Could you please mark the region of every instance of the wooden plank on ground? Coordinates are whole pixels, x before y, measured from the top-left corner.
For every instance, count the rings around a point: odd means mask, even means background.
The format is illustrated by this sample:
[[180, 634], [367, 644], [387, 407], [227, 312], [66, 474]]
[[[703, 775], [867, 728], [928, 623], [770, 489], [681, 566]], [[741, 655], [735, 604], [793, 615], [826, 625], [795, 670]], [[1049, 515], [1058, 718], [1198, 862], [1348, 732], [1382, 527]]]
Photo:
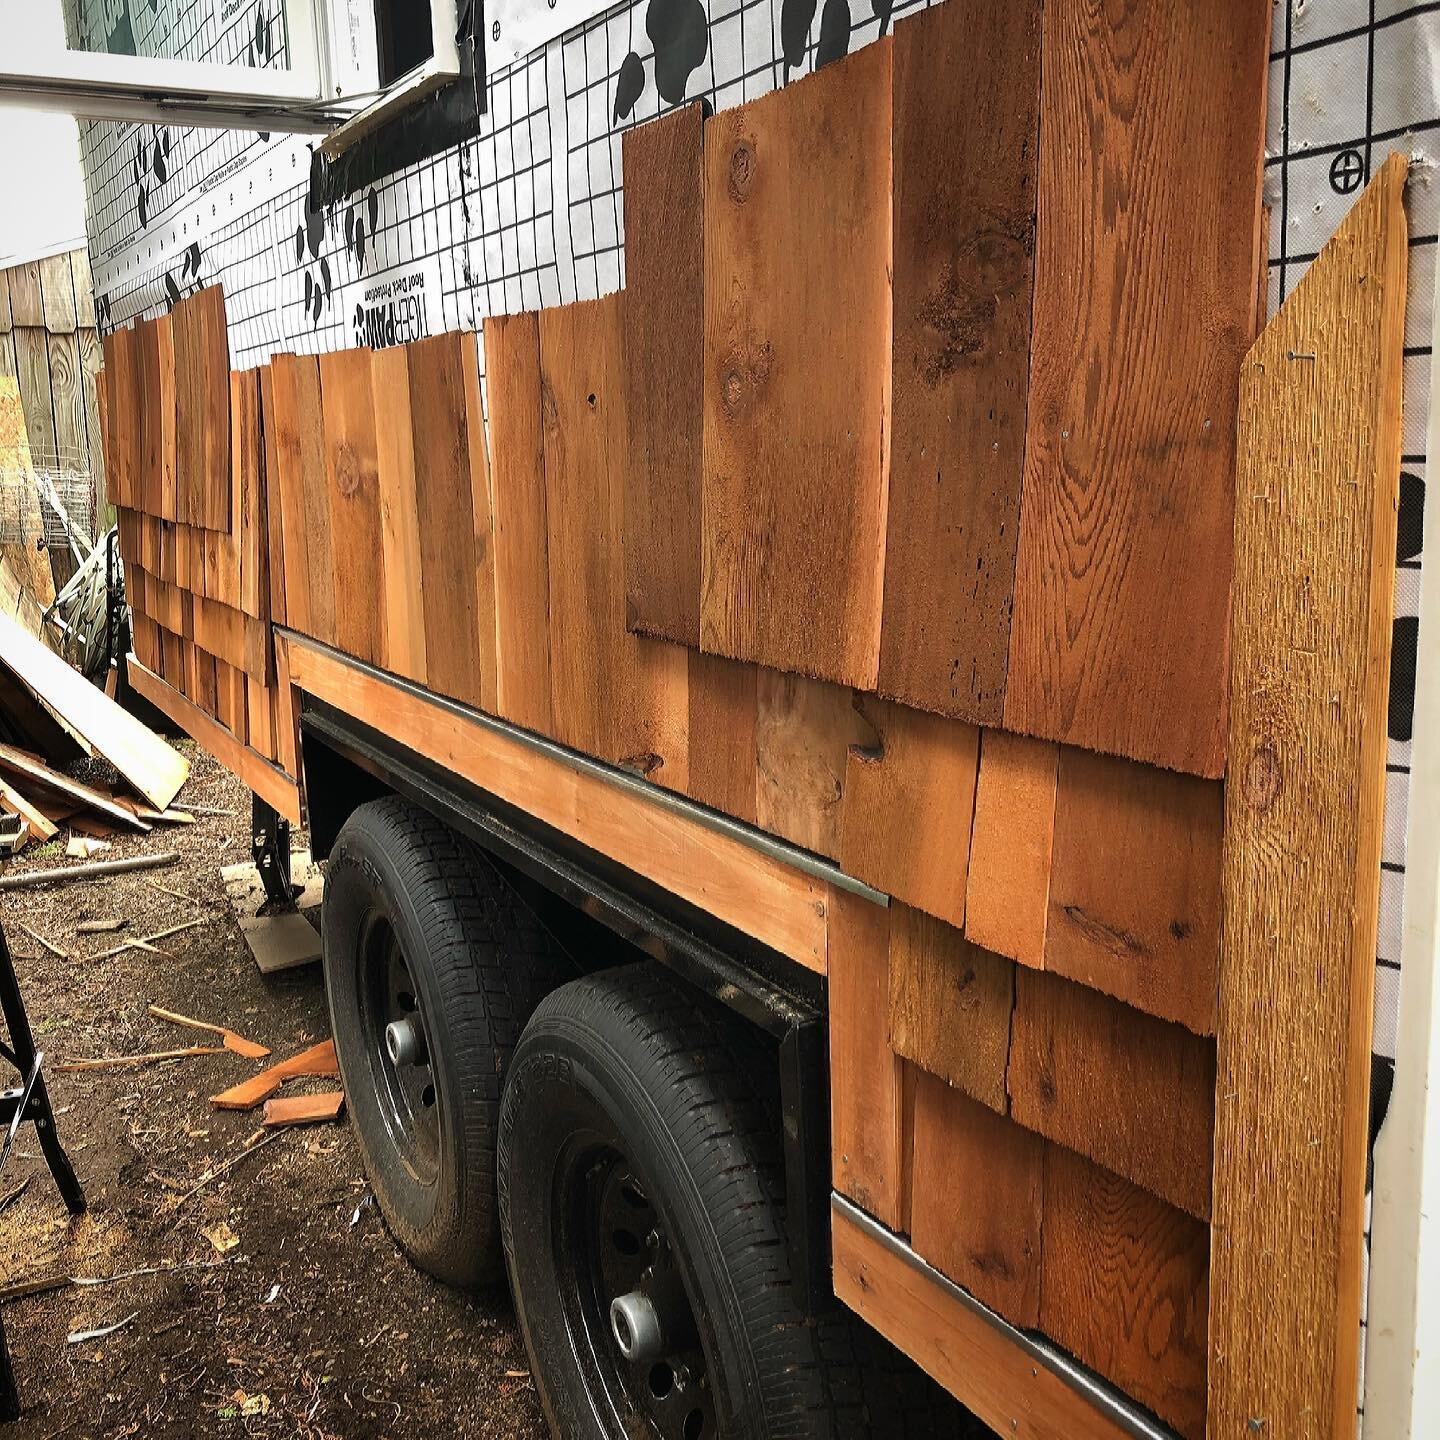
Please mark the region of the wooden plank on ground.
[[[469, 437], [472, 422], [467, 405], [464, 349], [476, 346], [472, 333], [451, 332], [408, 345], [416, 502], [418, 520], [427, 685], [431, 690], [482, 708], [494, 709], [493, 549], [487, 533], [479, 536], [475, 522], [476, 488], [488, 509], [486, 475], [472, 473]], [[491, 601], [482, 615], [477, 574], [488, 587]]]
[[626, 350], [630, 465], [625, 477], [626, 620], [632, 630], [695, 647], [700, 645], [702, 430], [705, 379], [704, 298], [703, 108], [695, 101], [652, 122], [625, 131], [622, 141], [625, 194]]
[[623, 369], [623, 291], [599, 300], [544, 310], [539, 318], [545, 430], [552, 701], [555, 735], [567, 743], [643, 773], [656, 782], [683, 788], [686, 765], [684, 738], [686, 722], [685, 667], [674, 646], [629, 634], [624, 626], [623, 481], [628, 440]]
[[966, 723], [866, 695], [855, 702], [874, 734], [849, 749], [845, 770], [842, 835], [839, 857], [843, 870], [958, 927], [964, 924], [966, 885], [978, 764], [979, 731]]
[[833, 888], [830, 895], [828, 969], [832, 1173], [833, 1186], [893, 1230], [903, 1229], [909, 1139], [904, 1122], [902, 1061], [890, 1048], [882, 1019], [887, 1005], [888, 978], [889, 910], [848, 891]]
[[5, 664], [75, 731], [116, 766], [122, 775], [157, 809], [166, 809], [189, 773], [189, 761], [115, 703], [9, 617], [0, 615], [0, 661]]
[[940, 1281], [938, 1276], [912, 1264], [836, 1200], [831, 1214], [836, 1296], [942, 1384], [997, 1434], [1036, 1440], [1126, 1440], [1132, 1433], [1093, 1405], [1082, 1391], [1047, 1366], [1037, 1365], [1025, 1350]]
[[[281, 814], [298, 826], [301, 822], [299, 795], [294, 779], [236, 738], [214, 718], [149, 669], [132, 655], [128, 661], [130, 682], [136, 691], [168, 717], [249, 788], [268, 802]], [[203, 659], [201, 665], [202, 687], [205, 682]]]
[[515, 315], [486, 317], [484, 332], [494, 514], [497, 659], [497, 708], [500, 715], [527, 728], [552, 734], [551, 674], [546, 481], [538, 318], [533, 311]]
[[5, 780], [0, 779], [0, 798], [5, 808], [19, 815], [28, 823], [31, 834], [41, 841], [49, 840], [58, 833], [58, 825], [33, 801]]
[[1022, 966], [1017, 970], [1008, 1080], [1012, 1116], [1020, 1123], [1083, 1154], [1202, 1220], [1210, 1215], [1215, 1075], [1214, 1042], [1172, 1023], [1154, 1018], [1085, 986]]
[[1191, 1440], [1205, 1436], [1208, 1226], [1057, 1144], [1046, 1150], [1040, 1330]]
[[[319, 362], [325, 448], [330, 542], [334, 591], [334, 644], [369, 663], [385, 664], [380, 596], [384, 594], [384, 558], [381, 542], [377, 441], [370, 351], [357, 349], [322, 354]], [[437, 589], [444, 584], [444, 577], [436, 576]]]
[[322, 408], [318, 358], [277, 353], [271, 362], [285, 574], [287, 622], [292, 628], [330, 643], [334, 641], [334, 590]]
[[93, 810], [112, 821], [132, 829], [144, 831], [149, 828], [127, 807], [118, 803], [108, 794], [52, 768], [27, 752], [0, 742], [0, 768], [12, 775]]
[[880, 642], [890, 371], [890, 41], [887, 37], [772, 94], [721, 113], [707, 123], [705, 142], [705, 371], [701, 642], [707, 650], [869, 689], [875, 684]]
[[986, 728], [982, 733], [967, 887], [966, 934], [974, 942], [1038, 969], [1044, 962], [1055, 813], [1058, 757], [1056, 745]]
[[[1007, 728], [1213, 777], [1224, 765], [1228, 593], [1231, 569], [1235, 449], [1235, 389], [1244, 352], [1253, 335], [1270, 9], [1260, 2], [1219, 10], [1170, 0], [1112, 13], [1082, 0], [1052, 0], [1045, 9], [1031, 382], [1005, 720]], [[1166, 296], [1159, 310], [1143, 300]]]
[[847, 761], [851, 747], [874, 741], [873, 732], [856, 708], [853, 693], [845, 686], [761, 667], [756, 676], [757, 719], [755, 729], [758, 776], [755, 823], [766, 830], [833, 860], [841, 855]]
[[383, 604], [387, 668], [399, 675], [424, 684], [427, 674], [420, 516], [417, 507], [416, 452], [410, 391], [410, 346], [396, 345], [374, 353], [372, 365], [376, 399], [376, 435], [381, 534], [385, 554]]
[[925, 1070], [1003, 1114], [1008, 1110], [1007, 1081], [1015, 990], [1015, 963], [967, 941], [958, 929], [909, 906], [892, 902], [889, 944], [888, 1033], [891, 1048]]
[[1017, 1326], [1030, 1327], [1037, 1323], [1040, 1304], [1043, 1170], [1045, 1141], [933, 1075], [921, 1071], [917, 1081], [914, 1144], [914, 1189], [911, 1232], [914, 1249], [930, 1263]]
[[208, 529], [227, 530], [231, 521], [230, 468], [230, 361], [224, 297], [221, 287], [213, 284], [179, 301], [171, 313], [176, 371], [176, 428], [177, 518]]
[[[1028, 391], [1040, 65], [1040, 0], [952, 0], [898, 22], [894, 38], [894, 271], [893, 412], [879, 690], [911, 704], [977, 722], [999, 725], [1003, 717]], [[972, 54], [986, 57], [983, 84], [963, 60]]]
[[[1401, 430], [1403, 323], [1407, 251], [1403, 198], [1408, 156], [1396, 152], [1384, 165], [1246, 357], [1241, 388], [1232, 648], [1231, 781], [1227, 784], [1219, 1009], [1210, 1434], [1242, 1435], [1251, 1417], [1265, 1416], [1267, 1432], [1307, 1439], [1353, 1433], [1360, 1333], [1374, 985]], [[1256, 1177], [1284, 1204], [1256, 1202]]]
[[1063, 746], [1059, 755], [1045, 966], [1201, 1034], [1213, 1034], [1220, 938], [1220, 888], [1223, 793], [1219, 783]]
[[521, 741], [493, 731], [474, 718], [353, 665], [287, 631], [290, 672], [295, 686], [353, 715], [384, 715], [387, 733], [397, 741], [584, 844], [814, 971], [825, 972], [829, 886], [688, 815], [665, 808], [592, 772], [581, 771]]
[[757, 666], [691, 650], [687, 657], [689, 769], [687, 791], [693, 799], [752, 824], [756, 822], [759, 778], [757, 760]]

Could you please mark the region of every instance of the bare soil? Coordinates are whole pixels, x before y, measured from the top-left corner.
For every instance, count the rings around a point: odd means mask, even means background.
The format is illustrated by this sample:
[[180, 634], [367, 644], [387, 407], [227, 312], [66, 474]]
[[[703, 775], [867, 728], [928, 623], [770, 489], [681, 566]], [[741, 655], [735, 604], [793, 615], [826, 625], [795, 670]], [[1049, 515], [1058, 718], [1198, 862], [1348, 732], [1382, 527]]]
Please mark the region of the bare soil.
[[[457, 1293], [415, 1270], [394, 1244], [369, 1196], [349, 1122], [284, 1131], [245, 1150], [261, 1115], [219, 1112], [207, 1099], [265, 1064], [225, 1052], [142, 1066], [50, 1076], [59, 1132], [89, 1198], [89, 1214], [70, 1222], [27, 1126], [0, 1180], [0, 1204], [28, 1179], [24, 1192], [0, 1212], [0, 1287], [47, 1277], [113, 1277], [152, 1266], [169, 1272], [30, 1295], [4, 1303], [3, 1316], [26, 1411], [14, 1439], [200, 1436], [405, 1437], [543, 1436], [545, 1430], [507, 1293]], [[178, 849], [181, 861], [158, 871], [3, 893], [0, 912], [47, 1071], [59, 1062], [209, 1044], [209, 1036], [149, 1016], [150, 1004], [231, 1027], [282, 1057], [329, 1034], [319, 965], [264, 979], [256, 969], [227, 902], [219, 867], [249, 858], [249, 795], [190, 741], [180, 742], [194, 768], [180, 800], [235, 812], [114, 842], [103, 858]], [[205, 923], [161, 943], [170, 957], [132, 950], [104, 960], [86, 957], [199, 916]], [[48, 848], [31, 847], [11, 864], [20, 871], [64, 864], [65, 828]], [[77, 935], [79, 921], [116, 916], [128, 922], [118, 935]], [[107, 1338], [67, 1344], [68, 1334], [127, 1321]], [[26, 934], [25, 924], [73, 958], [59, 959]], [[211, 1171], [243, 1154], [233, 1168], [201, 1185]], [[288, 1090], [332, 1088], [334, 1082], [302, 1082]]]

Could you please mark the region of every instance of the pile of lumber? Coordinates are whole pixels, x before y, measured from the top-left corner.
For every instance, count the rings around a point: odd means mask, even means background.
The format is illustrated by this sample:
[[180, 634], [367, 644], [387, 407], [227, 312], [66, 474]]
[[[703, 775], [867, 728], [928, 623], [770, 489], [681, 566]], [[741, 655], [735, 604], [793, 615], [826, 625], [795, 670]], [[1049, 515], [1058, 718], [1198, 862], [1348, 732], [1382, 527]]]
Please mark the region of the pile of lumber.
[[[191, 817], [170, 807], [188, 774], [189, 761], [94, 686], [10, 616], [0, 612], [0, 850], [13, 856], [30, 840], [47, 841], [56, 837], [63, 823], [91, 839], [119, 832], [146, 832], [159, 822], [185, 823]], [[97, 755], [112, 762], [126, 786], [117, 791], [73, 778], [64, 768], [78, 759]]]
[[272, 638], [260, 371], [232, 372], [222, 291], [212, 286], [181, 301], [170, 314], [107, 336], [101, 398], [106, 418], [106, 460], [119, 531], [136, 658], [236, 738], [293, 773], [292, 724], [282, 723]]

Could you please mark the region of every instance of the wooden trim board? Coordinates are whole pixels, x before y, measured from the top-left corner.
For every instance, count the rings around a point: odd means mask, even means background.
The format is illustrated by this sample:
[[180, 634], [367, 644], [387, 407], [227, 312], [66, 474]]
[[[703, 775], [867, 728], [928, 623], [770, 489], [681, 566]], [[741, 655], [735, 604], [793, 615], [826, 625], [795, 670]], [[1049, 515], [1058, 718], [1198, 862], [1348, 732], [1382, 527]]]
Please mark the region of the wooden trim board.
[[291, 822], [297, 824], [301, 822], [299, 791], [295, 780], [249, 746], [242, 743], [210, 716], [131, 655], [127, 658], [129, 682], [136, 691], [189, 734], [198, 744]]
[[1017, 1335], [970, 1305], [923, 1262], [913, 1263], [871, 1230], [844, 1202], [831, 1201], [835, 1292], [846, 1305], [901, 1349], [999, 1435], [1026, 1440], [1132, 1440], [1133, 1433], [1089, 1402], [1071, 1383], [1027, 1351]]
[[675, 810], [648, 801], [590, 771], [567, 764], [437, 700], [432, 700], [290, 632], [277, 632], [277, 643], [285, 648], [293, 684], [350, 715], [382, 717], [387, 736], [639, 874], [812, 970], [825, 971], [830, 898], [827, 884]]
[[1248, 354], [1241, 378], [1231, 665], [1230, 782], [1226, 787], [1210, 1334], [1209, 1434], [1219, 1440], [1256, 1433], [1306, 1440], [1354, 1437], [1357, 1405], [1373, 1008], [1399, 472], [1407, 232], [1403, 201], [1409, 157], [1396, 152], [1383, 166]]

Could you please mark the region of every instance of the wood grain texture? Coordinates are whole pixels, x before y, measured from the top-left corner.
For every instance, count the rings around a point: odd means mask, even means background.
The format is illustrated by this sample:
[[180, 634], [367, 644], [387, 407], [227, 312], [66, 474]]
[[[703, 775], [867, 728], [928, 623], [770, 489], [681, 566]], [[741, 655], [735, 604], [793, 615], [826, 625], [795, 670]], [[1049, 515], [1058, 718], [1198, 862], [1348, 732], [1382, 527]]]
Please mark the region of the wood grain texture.
[[1022, 966], [1017, 968], [1008, 1080], [1012, 1116], [1020, 1123], [1083, 1154], [1202, 1220], [1210, 1213], [1216, 1051], [1211, 1040], [1145, 1014], [1085, 986]]
[[705, 139], [705, 383], [701, 645], [710, 651], [870, 689], [876, 680], [880, 638], [890, 374], [890, 41], [888, 37], [771, 95], [721, 113], [707, 123]]
[[830, 898], [828, 886], [734, 838], [588, 771], [584, 772], [487, 727], [471, 717], [362, 670], [300, 638], [285, 635], [291, 676], [295, 686], [353, 715], [380, 714], [395, 740], [552, 826], [812, 970], [824, 973]]
[[287, 621], [292, 628], [327, 641], [333, 640], [334, 620], [333, 580], [319, 367], [317, 357], [276, 354], [271, 362], [279, 498], [281, 502]]
[[265, 462], [265, 500], [267, 531], [267, 573], [269, 581], [268, 601], [270, 617], [275, 624], [285, 624], [287, 620], [286, 595], [286, 570], [284, 554], [283, 499], [280, 477], [281, 464], [276, 423], [273, 369], [268, 364], [260, 369], [261, 417]]
[[965, 1304], [933, 1276], [910, 1263], [865, 1228], [834, 1201], [832, 1227], [836, 1294], [843, 1302], [923, 1368], [997, 1434], [1039, 1440], [1124, 1440], [1127, 1435], [1108, 1414], [1095, 1408], [1081, 1392], [1046, 1366], [1040, 1366], [987, 1318]]
[[538, 317], [531, 312], [485, 318], [484, 333], [494, 515], [497, 658], [497, 708], [502, 717], [545, 734], [552, 731], [547, 512]]
[[1220, 931], [1220, 887], [1223, 789], [1213, 782], [1064, 746], [1059, 757], [1045, 966], [1201, 1034], [1214, 1034]]
[[755, 819], [760, 827], [826, 857], [837, 860], [841, 852], [845, 784], [850, 746], [873, 742], [873, 734], [857, 710], [852, 692], [846, 687], [761, 667], [756, 674], [756, 749], [758, 776]]
[[917, 1082], [915, 1119], [912, 1242], [919, 1255], [1016, 1325], [1035, 1326], [1040, 1312], [1042, 1203], [1045, 1141], [931, 1074], [920, 1072]]
[[[322, 355], [319, 362], [334, 597], [334, 644], [363, 660], [384, 666], [382, 598], [384, 591], [384, 557], [381, 543], [378, 453], [370, 350], [345, 350]], [[470, 533], [468, 503], [464, 531]]]
[[12, 323], [15, 328], [26, 327], [45, 329], [44, 302], [38, 261], [31, 261], [8, 268], [5, 272], [8, 282]]
[[45, 339], [58, 455], [69, 469], [88, 469], [90, 464], [81, 380], [78, 336], [72, 330], [64, 333], [49, 333]]
[[57, 455], [57, 440], [52, 399], [47, 334], [42, 328], [24, 327], [13, 331], [16, 359], [16, 368], [32, 456], [36, 464], [48, 467], [54, 465]]
[[892, 902], [890, 909], [888, 1034], [891, 1047], [915, 1064], [1002, 1114], [1008, 1111], [1007, 1080], [1015, 990], [1015, 963], [972, 944], [956, 928], [908, 906]]
[[1143, 6], [1054, 0], [1045, 9], [1031, 382], [1005, 720], [1007, 728], [1213, 777], [1222, 774], [1225, 753], [1226, 627], [1232, 548], [1235, 388], [1242, 356], [1253, 334], [1269, 8], [1258, 0], [1234, 7], [1198, 6], [1175, 0]]
[[[239, 742], [204, 709], [167, 684], [148, 666], [132, 656], [129, 661], [131, 682], [137, 691], [195, 739], [204, 749], [295, 825], [302, 823], [299, 793], [293, 779], [255, 752]], [[204, 659], [200, 661], [202, 692], [206, 683]], [[212, 663], [210, 685], [214, 684]]]
[[[893, 413], [879, 690], [914, 705], [984, 724], [999, 724], [1003, 718], [1029, 377], [1040, 63], [1040, 0], [950, 0], [897, 23], [894, 40], [894, 272]], [[985, 56], [984, 84], [962, 59]]]
[[828, 959], [832, 1186], [895, 1231], [903, 1225], [908, 1136], [904, 1126], [903, 1062], [889, 1047], [882, 1018], [887, 1004], [889, 911], [848, 891], [832, 889], [829, 901]]
[[421, 538], [411, 397], [410, 346], [398, 345], [374, 353], [372, 367], [376, 399], [377, 472], [379, 489], [381, 536], [385, 553], [384, 614], [387, 668], [401, 676], [424, 684], [427, 676], [427, 655]]
[[688, 716], [688, 794], [695, 800], [752, 824], [756, 822], [759, 777], [756, 740], [758, 667], [692, 650], [687, 652]]
[[1203, 1223], [1058, 1145], [1046, 1150], [1040, 1329], [1191, 1440], [1205, 1437], [1208, 1229]]
[[958, 927], [964, 924], [967, 874], [978, 767], [979, 731], [972, 725], [865, 695], [854, 701], [874, 736], [850, 747], [846, 761], [840, 866], [849, 873]]
[[[427, 683], [436, 692], [482, 707], [485, 688], [476, 574], [482, 566], [493, 587], [490, 550], [477, 547], [472, 486], [484, 480], [471, 471], [463, 350], [475, 343], [472, 335], [452, 332], [408, 345], [415, 484], [419, 530]], [[493, 620], [488, 658], [493, 664]]]
[[176, 372], [176, 440], [177, 518], [208, 529], [227, 530], [231, 520], [230, 475], [230, 432], [229, 347], [223, 292], [219, 285], [203, 288], [179, 302], [171, 312]]
[[37, 262], [42, 293], [44, 326], [52, 334], [73, 334], [77, 327], [76, 305], [69, 253], [62, 253], [46, 257]]
[[479, 706], [493, 714], [497, 709], [497, 614], [494, 533], [493, 490], [489, 468], [479, 355], [479, 338], [466, 332], [461, 347], [461, 366], [467, 458], [471, 476], [471, 517], [475, 562], [472, 585], [474, 591], [479, 661]]
[[685, 669], [674, 647], [627, 633], [624, 620], [623, 481], [628, 443], [623, 372], [623, 292], [602, 299], [542, 311], [539, 318], [546, 468], [552, 703], [557, 738], [663, 783], [683, 786], [686, 764], [683, 741], [686, 723]]
[[625, 334], [630, 464], [625, 477], [625, 552], [627, 623], [632, 630], [696, 647], [700, 644], [702, 437], [705, 363], [704, 348], [703, 108], [697, 101], [623, 133], [622, 144], [625, 197]]
[[160, 320], [137, 324], [133, 333], [138, 364], [141, 405], [138, 416], [140, 452], [141, 486], [138, 508], [173, 521], [177, 518], [176, 381], [173, 326], [169, 315]]
[[[1353, 1432], [1358, 1363], [1374, 986], [1399, 459], [1406, 248], [1405, 156], [1389, 158], [1246, 357], [1241, 386], [1232, 653], [1231, 776], [1226, 792], [1216, 1147], [1210, 1434], [1220, 1440], [1242, 1436], [1251, 1416], [1265, 1416], [1268, 1430], [1307, 1439]], [[1285, 1205], [1254, 1203], [1257, 1175]]]
[[1058, 754], [1056, 745], [986, 728], [982, 733], [967, 883], [966, 934], [974, 942], [1038, 969], [1044, 965], [1056, 798]]
[[238, 586], [237, 607], [248, 617], [269, 622], [269, 533], [266, 513], [264, 447], [261, 420], [260, 371], [235, 372], [235, 404], [232, 409], [232, 498], [233, 519], [230, 540], [237, 570]]

